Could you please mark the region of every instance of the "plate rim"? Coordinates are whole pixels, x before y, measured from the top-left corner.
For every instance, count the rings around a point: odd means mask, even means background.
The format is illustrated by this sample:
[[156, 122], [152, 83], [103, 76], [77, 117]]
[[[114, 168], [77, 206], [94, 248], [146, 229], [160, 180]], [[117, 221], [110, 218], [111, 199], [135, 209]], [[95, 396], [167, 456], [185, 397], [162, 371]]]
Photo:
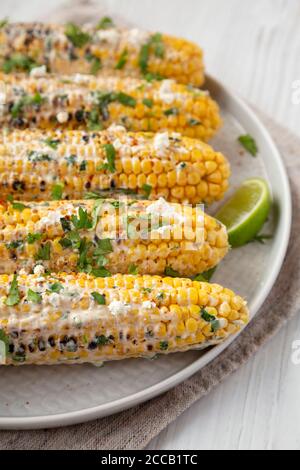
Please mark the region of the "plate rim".
[[[114, 414], [147, 401], [162, 394], [186, 380], [207, 365], [223, 352], [240, 334], [242, 330], [237, 334], [212, 349], [188, 366], [160, 382], [123, 398], [89, 408], [50, 415], [44, 415], [28, 417], [0, 417], [0, 429], [16, 429], [21, 430], [60, 427], [86, 422]], [[207, 83], [221, 92], [233, 105], [241, 110], [258, 130], [272, 151], [272, 156], [275, 160], [283, 183], [282, 196], [280, 200], [281, 212], [280, 221], [278, 229], [282, 231], [282, 236], [277, 255], [264, 286], [256, 297], [255, 301], [249, 303], [252, 314], [251, 319], [253, 319], [270, 293], [276, 281], [282, 267], [289, 243], [291, 231], [292, 217], [292, 200], [289, 179], [281, 154], [271, 135], [261, 120], [245, 101], [218, 80], [207, 75]]]

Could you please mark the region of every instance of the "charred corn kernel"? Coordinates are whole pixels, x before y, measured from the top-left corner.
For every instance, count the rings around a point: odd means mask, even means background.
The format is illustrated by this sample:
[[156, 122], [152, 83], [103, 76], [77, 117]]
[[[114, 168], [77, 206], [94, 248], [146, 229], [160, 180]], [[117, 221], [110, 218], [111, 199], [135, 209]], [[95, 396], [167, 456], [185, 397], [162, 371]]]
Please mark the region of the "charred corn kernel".
[[[1, 47], [0, 64], [5, 71], [10, 72], [20, 71], [21, 66], [17, 69], [9, 70], [6, 58], [18, 54], [26, 57], [28, 63], [39, 65], [46, 65], [49, 71], [55, 73], [78, 73], [82, 74], [95, 73], [113, 73], [120, 76], [130, 76], [137, 77], [145, 75], [161, 76], [169, 78], [175, 78], [180, 82], [200, 87], [204, 81], [204, 74], [203, 53], [200, 47], [187, 40], [159, 33], [153, 33], [135, 29], [123, 29], [113, 26], [104, 30], [88, 25], [79, 28], [81, 42], [77, 43], [70, 32], [70, 26], [36, 23], [10, 23], [1, 29]], [[159, 49], [159, 53], [155, 53], [155, 44]], [[141, 55], [145, 49], [148, 53], [142, 57]], [[193, 106], [193, 102], [189, 101], [189, 107]]]
[[[0, 136], [0, 162], [7, 166], [6, 171], [0, 172], [0, 191], [2, 200], [12, 195], [15, 199], [32, 200], [48, 200], [52, 198], [56, 187], [61, 187], [61, 198], [80, 199], [88, 192], [105, 191], [109, 188], [133, 190], [145, 197], [144, 184], [151, 185], [149, 199], [157, 199], [161, 194], [162, 188], [167, 190], [167, 196], [170, 200], [174, 198], [179, 202], [186, 201], [193, 204], [202, 202], [211, 203], [222, 198], [224, 194], [223, 183], [228, 183], [223, 169], [219, 165], [219, 171], [222, 177], [219, 183], [214, 185], [213, 195], [208, 191], [209, 177], [204, 164], [202, 169], [197, 166], [192, 155], [196, 148], [199, 165], [210, 162], [215, 165], [215, 152], [209, 145], [183, 137], [172, 138], [172, 134], [166, 133], [156, 135], [128, 133], [122, 128], [115, 127], [102, 132], [66, 131], [18, 130], [6, 133]], [[22, 220], [36, 222], [36, 215], [26, 208], [22, 214]], [[112, 167], [107, 164], [107, 151], [113, 152], [114, 162], [111, 162]], [[157, 143], [162, 139], [165, 146], [163, 155]], [[21, 217], [18, 212], [14, 217]], [[188, 180], [190, 186], [185, 186]]]
[[[213, 137], [222, 124], [218, 104], [205, 92], [194, 89], [171, 80], [149, 82], [144, 80], [129, 78], [82, 76], [61, 76], [53, 75], [37, 78], [20, 74], [12, 75], [0, 74], [0, 78], [5, 88], [6, 101], [9, 105], [3, 106], [0, 118], [0, 125], [19, 128], [38, 127], [46, 130], [57, 128], [68, 129], [107, 128], [114, 124], [121, 125], [134, 132], [146, 131], [170, 131], [206, 141]], [[144, 107], [140, 108], [140, 104], [145, 100], [145, 93], [155, 106], [156, 112], [151, 111], [152, 119], [143, 119], [142, 112], [146, 118], [150, 111]], [[189, 99], [202, 103], [197, 114], [190, 114], [186, 105]], [[178, 116], [174, 116], [163, 125], [161, 117], [175, 109]], [[213, 166], [208, 162], [210, 173], [214, 173]]]
[[[84, 274], [58, 272], [41, 278], [40, 274], [20, 275], [0, 275], [1, 318], [0, 322], [1, 340], [7, 344], [9, 351], [5, 360], [7, 365], [37, 364], [80, 363], [88, 362], [92, 363], [138, 357], [151, 357], [158, 353], [164, 354], [206, 347], [219, 343], [235, 332], [248, 321], [249, 313], [244, 300], [240, 308], [234, 311], [234, 324], [230, 319], [226, 320], [220, 315], [219, 307], [213, 310], [205, 303], [188, 304], [184, 307], [168, 302], [170, 290], [174, 292], [172, 297], [180, 299], [183, 289], [189, 290], [191, 284], [190, 280], [145, 276], [119, 275], [100, 279]], [[192, 288], [200, 293], [204, 291], [211, 292], [211, 285], [194, 281]], [[6, 301], [11, 294], [12, 282], [19, 295], [13, 306], [7, 306]], [[58, 293], [53, 294], [49, 288], [53, 284], [60, 286]], [[29, 291], [39, 292], [38, 303]], [[209, 309], [215, 313], [214, 317], [204, 316]], [[166, 304], [161, 306], [159, 298], [162, 293]], [[217, 295], [222, 296], [225, 290], [220, 286]], [[196, 306], [198, 310], [198, 318], [192, 316]], [[230, 300], [236, 295], [232, 293]], [[27, 322], [30, 313], [30, 323]], [[136, 297], [139, 292], [142, 296]]]
[[[169, 203], [162, 199], [154, 202], [142, 200], [127, 200], [97, 199], [89, 200], [37, 202], [20, 203], [27, 209], [17, 210], [14, 204], [7, 202], [0, 212], [0, 272], [14, 272], [22, 268], [29, 272], [38, 264], [42, 264], [47, 271], [84, 271], [110, 273], [128, 273], [132, 265], [141, 274], [168, 274], [169, 268], [183, 276], [193, 276], [211, 269], [223, 259], [229, 248], [226, 228], [216, 220], [195, 208]], [[199, 292], [191, 281], [188, 290], [182, 286], [182, 280], [169, 280], [178, 287], [180, 296], [175, 303], [184, 306], [188, 303], [197, 304]], [[236, 296], [233, 302], [235, 310], [242, 301]], [[200, 300], [208, 301], [205, 293], [200, 292]], [[35, 217], [34, 227], [29, 220], [34, 213]], [[215, 239], [222, 240], [223, 244], [215, 244]], [[181, 220], [182, 230], [179, 230], [180, 226], [177, 220]]]

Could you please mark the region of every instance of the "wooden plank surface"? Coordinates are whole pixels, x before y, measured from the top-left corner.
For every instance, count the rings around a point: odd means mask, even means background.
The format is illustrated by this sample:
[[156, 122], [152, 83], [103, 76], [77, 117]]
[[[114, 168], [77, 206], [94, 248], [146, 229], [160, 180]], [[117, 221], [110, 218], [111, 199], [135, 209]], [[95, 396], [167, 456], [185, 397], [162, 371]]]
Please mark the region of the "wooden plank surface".
[[[149, 29], [159, 30], [187, 37], [201, 44], [205, 48], [207, 71], [279, 121], [300, 135], [300, 105], [292, 102], [293, 83], [300, 78], [300, 2], [296, 0], [111, 0], [99, 2], [99, 13], [117, 11], [120, 17]], [[300, 367], [291, 363], [292, 342], [300, 337], [300, 320], [299, 316], [292, 321], [244, 367], [228, 379], [211, 394], [194, 405], [156, 438], [148, 449], [300, 449], [300, 408], [299, 403], [300, 381]], [[1, 0], [0, 17], [8, 16], [15, 20], [28, 20], [48, 17], [58, 5], [66, 3], [60, 0], [54, 0], [50, 3], [38, 0]]]

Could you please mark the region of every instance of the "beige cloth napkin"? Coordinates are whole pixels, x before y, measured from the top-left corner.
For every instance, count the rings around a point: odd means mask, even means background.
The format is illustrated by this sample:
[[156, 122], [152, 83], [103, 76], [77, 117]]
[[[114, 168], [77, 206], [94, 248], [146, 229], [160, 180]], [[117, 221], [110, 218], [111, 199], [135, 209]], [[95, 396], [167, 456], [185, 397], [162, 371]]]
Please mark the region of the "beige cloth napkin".
[[173, 421], [196, 401], [207, 394], [222, 381], [241, 366], [257, 351], [259, 347], [275, 334], [300, 308], [300, 183], [300, 139], [261, 113], [258, 113], [273, 136], [285, 161], [292, 187], [294, 212], [291, 241], [282, 271], [268, 299], [261, 310], [251, 323], [230, 347], [211, 363], [190, 379], [163, 395], [148, 402], [113, 416], [84, 424], [59, 429], [31, 431], [0, 431], [0, 450], [7, 449], [32, 449], [36, 450], [65, 449], [122, 450], [142, 449], [169, 424]]

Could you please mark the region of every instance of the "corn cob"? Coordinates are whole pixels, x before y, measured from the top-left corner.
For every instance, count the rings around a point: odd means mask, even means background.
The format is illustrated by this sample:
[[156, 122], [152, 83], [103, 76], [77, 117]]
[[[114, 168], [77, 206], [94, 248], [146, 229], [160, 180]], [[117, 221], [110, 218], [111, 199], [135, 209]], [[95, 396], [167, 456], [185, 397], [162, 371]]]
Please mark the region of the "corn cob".
[[0, 273], [13, 273], [22, 269], [29, 274], [37, 264], [41, 264], [50, 272], [68, 271], [66, 272], [81, 271], [91, 273], [97, 276], [109, 276], [113, 273], [165, 274], [171, 273], [175, 276], [193, 276], [209, 270], [218, 264], [228, 251], [228, 240], [225, 227], [215, 219], [203, 213], [198, 207], [194, 208], [177, 204], [170, 204], [162, 199], [152, 203], [148, 201], [106, 200], [99, 200], [30, 203], [10, 202], [0, 205]]
[[143, 80], [128, 78], [104, 77], [94, 77], [90, 75], [30, 77], [20, 74], [15, 76], [0, 74], [0, 79], [4, 88], [5, 103], [0, 116], [0, 124], [12, 127], [24, 128], [37, 126], [44, 129], [60, 127], [66, 129], [82, 129], [97, 130], [108, 127], [112, 124], [121, 125], [132, 131], [148, 131], [169, 130], [206, 141], [212, 137], [220, 127], [221, 121], [218, 106], [208, 93], [170, 80], [151, 82]]
[[218, 344], [237, 331], [248, 322], [248, 310], [245, 301], [230, 290], [215, 284], [202, 283], [189, 280], [143, 276], [117, 275], [111, 278], [99, 279], [83, 274], [73, 274], [59, 273], [54, 275], [44, 276], [38, 275], [0, 276], [0, 340], [5, 344], [7, 353], [3, 364], [21, 364], [98, 363], [105, 361], [139, 357], [151, 358], [155, 355], [203, 348]]
[[92, 73], [96, 74], [100, 71], [108, 72], [124, 76], [131, 76], [135, 77], [146, 76], [150, 79], [154, 77], [174, 78], [179, 82], [196, 86], [202, 86], [204, 78], [203, 52], [198, 46], [186, 40], [157, 33], [153, 34], [136, 29], [124, 30], [107, 24], [108, 28], [99, 27], [85, 26], [81, 29], [75, 25], [59, 25], [35, 23], [4, 24], [0, 31], [0, 68], [7, 73], [18, 71], [27, 71], [36, 66], [45, 65], [50, 73]]
[[[103, 132], [65, 131], [53, 131], [29, 130], [4, 133], [0, 137], [0, 188], [1, 200], [10, 195], [23, 200], [51, 200], [56, 185], [63, 185], [62, 197], [69, 199], [82, 199], [87, 191], [104, 190], [104, 193], [115, 190], [128, 190], [145, 196], [145, 187], [148, 191], [148, 198], [155, 199], [161, 197], [174, 202], [188, 202], [194, 204], [202, 202], [211, 203], [222, 198], [228, 187], [229, 165], [225, 157], [200, 141], [182, 137], [171, 133], [150, 134], [136, 133], [126, 133], [125, 128], [115, 127]], [[110, 166], [106, 163], [110, 157]]]

